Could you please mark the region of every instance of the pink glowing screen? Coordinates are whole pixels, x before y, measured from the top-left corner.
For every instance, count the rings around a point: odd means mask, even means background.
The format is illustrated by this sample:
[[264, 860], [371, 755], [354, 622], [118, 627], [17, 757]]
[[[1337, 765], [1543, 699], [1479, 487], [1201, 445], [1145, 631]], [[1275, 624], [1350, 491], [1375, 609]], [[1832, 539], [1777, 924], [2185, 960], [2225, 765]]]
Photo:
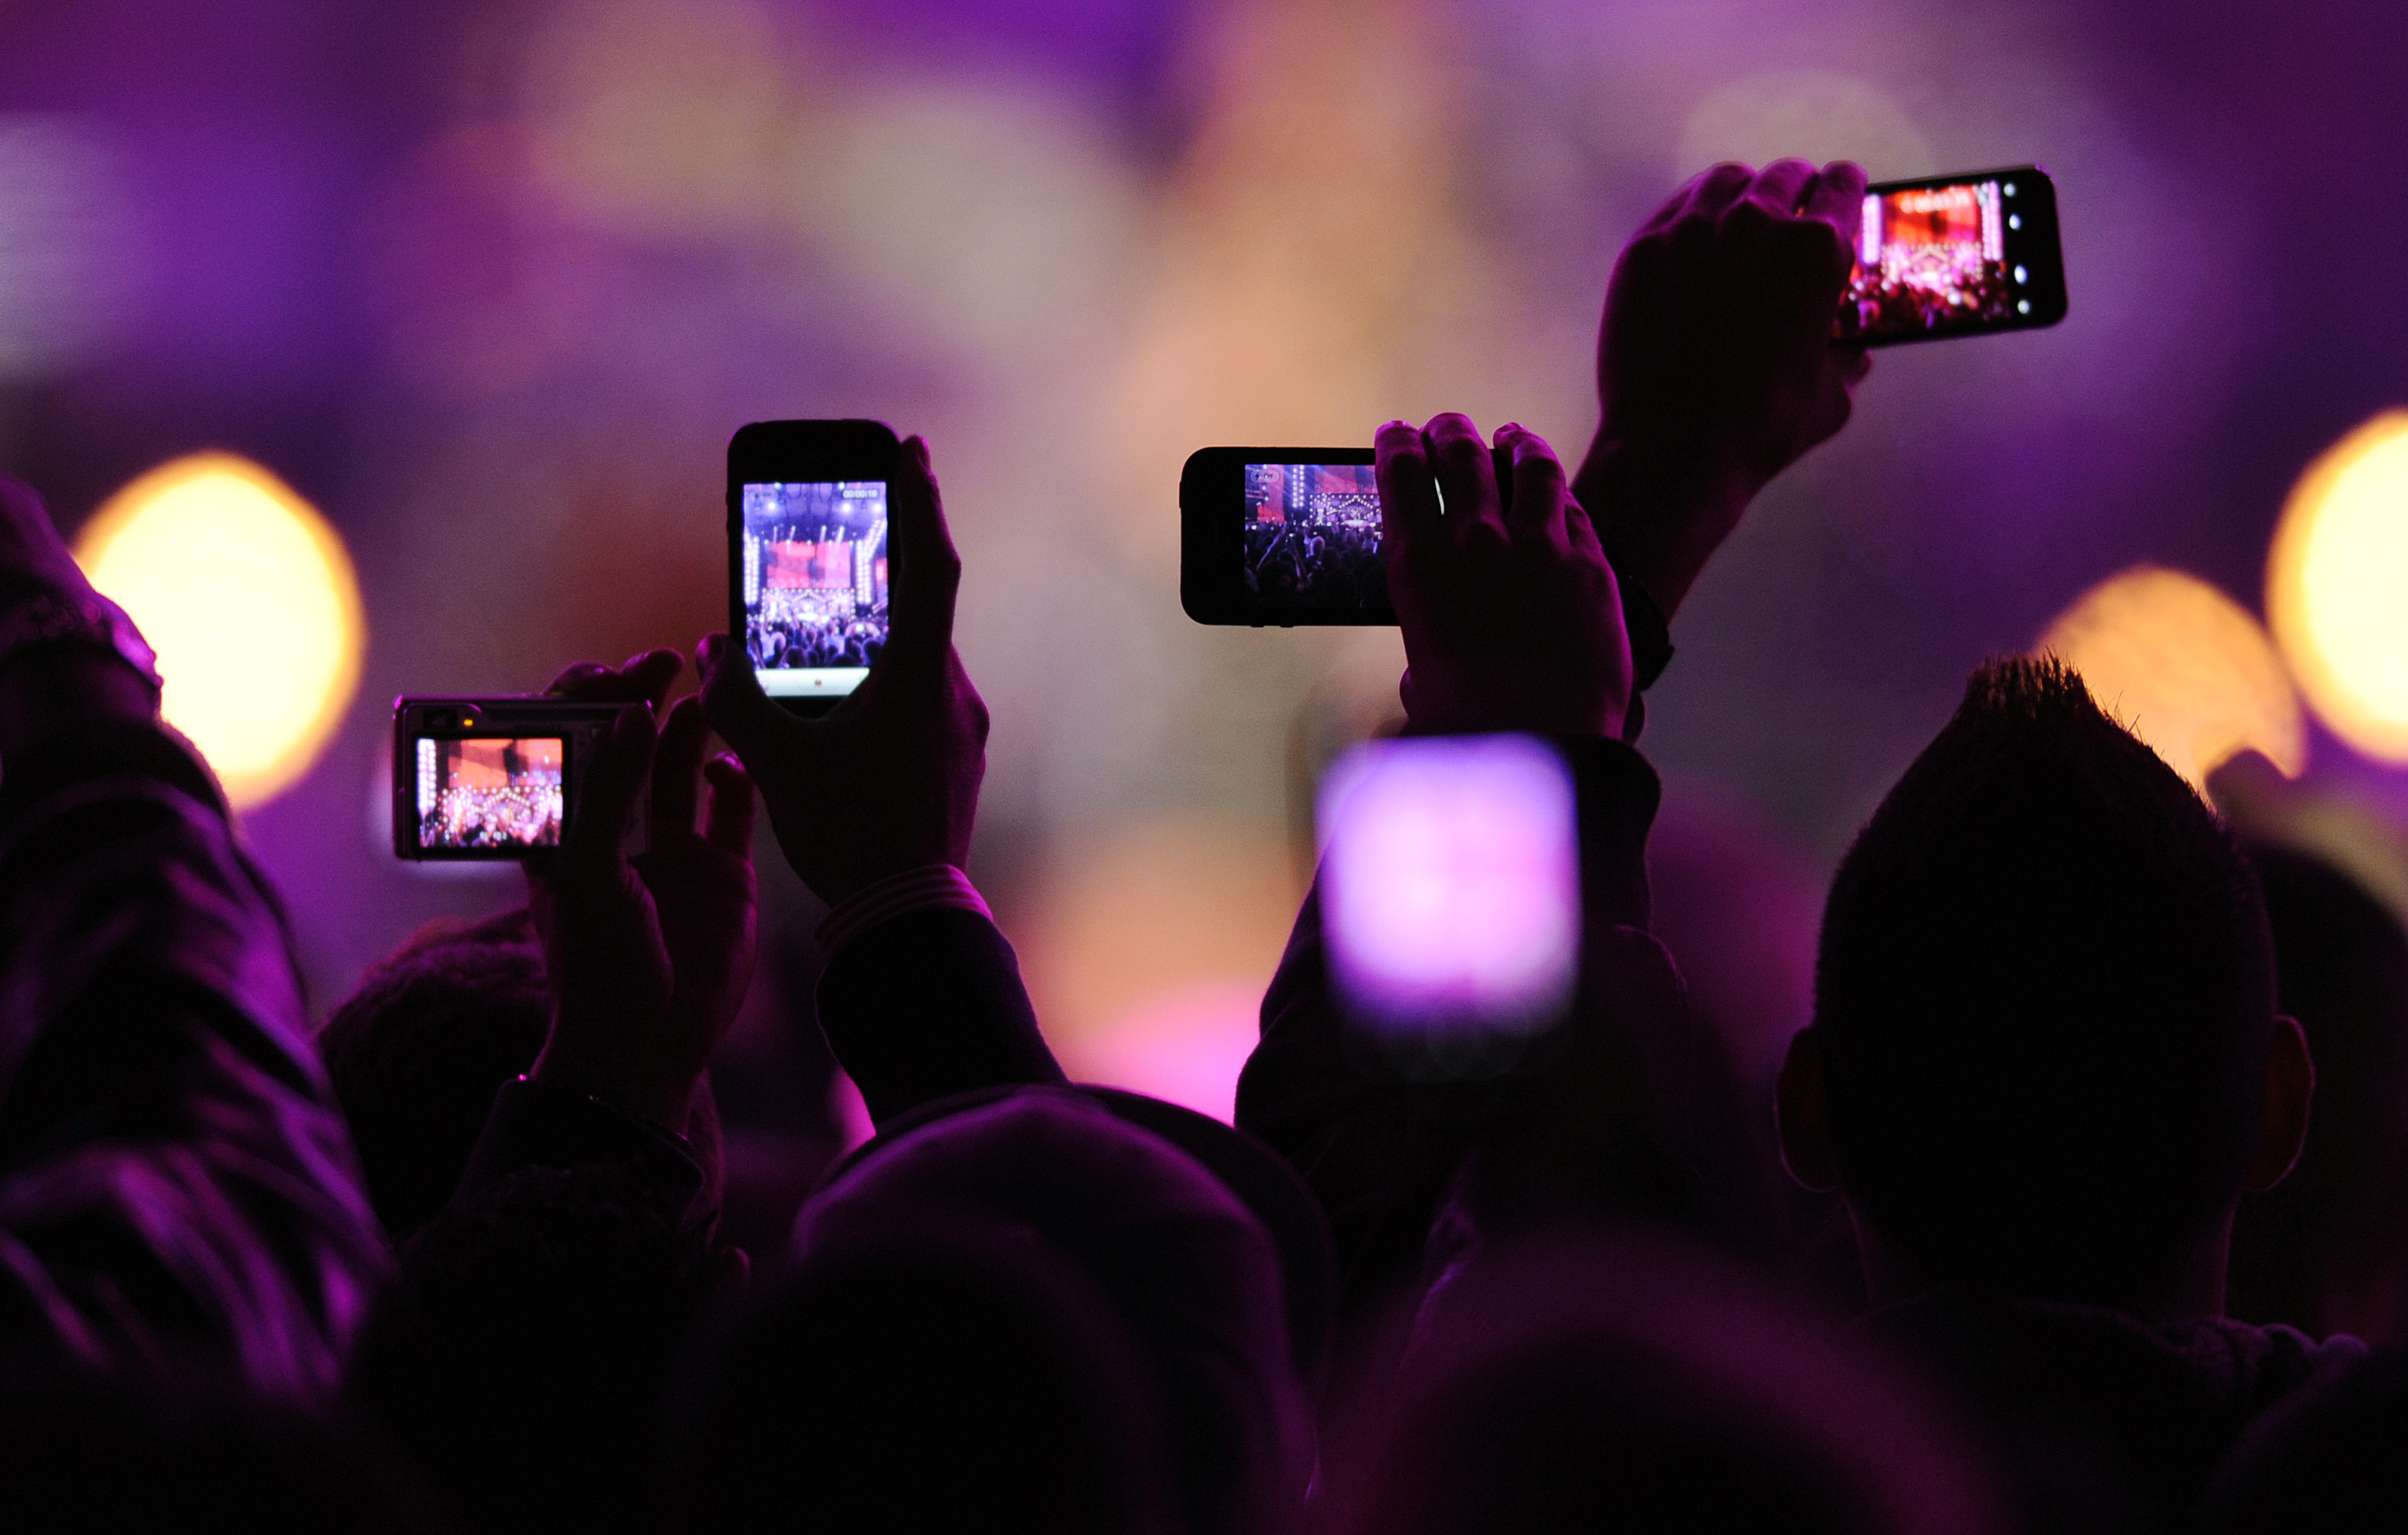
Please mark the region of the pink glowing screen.
[[1867, 195], [1862, 208], [1856, 265], [1842, 306], [1854, 308], [1854, 330], [1868, 336], [1903, 335], [2009, 319], [2016, 298], [2006, 262], [2006, 221], [2001, 210], [2001, 182], [1986, 178], [1955, 185], [1914, 187]]
[[1522, 1033], [1546, 1027], [1568, 1004], [1575, 977], [1580, 926], [1576, 821], [1571, 783], [1560, 758], [1543, 743], [1522, 736], [1375, 741], [1355, 748], [1331, 768], [1320, 788], [1319, 813], [1325, 848], [1320, 894], [1334, 978], [1350, 1010], [1374, 1023], [1424, 1030], [1451, 1025]]

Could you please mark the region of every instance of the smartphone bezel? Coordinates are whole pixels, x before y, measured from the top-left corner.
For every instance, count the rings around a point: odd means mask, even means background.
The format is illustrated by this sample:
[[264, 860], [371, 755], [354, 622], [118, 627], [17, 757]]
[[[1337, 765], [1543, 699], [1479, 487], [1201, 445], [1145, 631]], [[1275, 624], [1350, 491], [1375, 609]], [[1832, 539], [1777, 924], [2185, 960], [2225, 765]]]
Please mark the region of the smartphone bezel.
[[[726, 494], [730, 636], [749, 659], [751, 651], [743, 596], [741, 488], [748, 483], [815, 483], [876, 481], [887, 484], [891, 539], [892, 474], [900, 444], [892, 429], [883, 422], [861, 419], [755, 421], [738, 429], [728, 444]], [[772, 695], [780, 705], [797, 715], [815, 716], [833, 710], [856, 689], [810, 695]]]
[[2015, 206], [2003, 210], [2022, 216], [2022, 227], [2005, 230], [2002, 249], [2008, 266], [2024, 265], [2028, 278], [2023, 286], [2033, 306], [2031, 314], [2013, 314], [2000, 320], [1962, 322], [1923, 331], [1887, 334], [1865, 334], [1850, 338], [1870, 349], [1966, 336], [2047, 328], [2064, 320], [2068, 307], [2060, 228], [2053, 180], [2042, 166], [2023, 165], [1868, 184], [1867, 196], [1885, 196], [1900, 192], [1966, 185], [1989, 180], [2016, 183]]
[[1376, 462], [1373, 448], [1214, 447], [1195, 451], [1182, 469], [1180, 490], [1182, 524], [1181, 593], [1182, 609], [1196, 621], [1208, 625], [1254, 627], [1393, 626], [1398, 621], [1392, 605], [1348, 608], [1274, 607], [1259, 603], [1247, 592], [1243, 578], [1244, 466], [1263, 463], [1369, 465]]

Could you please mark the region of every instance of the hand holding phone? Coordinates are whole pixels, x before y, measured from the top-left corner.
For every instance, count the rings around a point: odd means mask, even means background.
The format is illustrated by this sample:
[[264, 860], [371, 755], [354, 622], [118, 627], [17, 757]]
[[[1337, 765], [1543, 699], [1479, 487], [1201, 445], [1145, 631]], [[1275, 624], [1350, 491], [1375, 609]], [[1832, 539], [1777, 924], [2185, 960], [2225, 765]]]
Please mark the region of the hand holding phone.
[[1783, 159], [1756, 171], [1737, 163], [1713, 166], [1679, 191], [1624, 248], [1610, 280], [1598, 347], [1600, 428], [1573, 486], [1623, 573], [1639, 580], [1668, 618], [1762, 486], [1844, 424], [1870, 362], [1859, 347], [1832, 344], [1832, 320], [1852, 268], [1864, 190], [1863, 172], [1844, 161], [1817, 169], [1802, 161]]
[[885, 472], [893, 490], [891, 530], [896, 556], [891, 632], [854, 690], [820, 718], [799, 718], [773, 702], [747, 650], [728, 635], [708, 636], [699, 652], [708, 716], [758, 786], [781, 848], [800, 877], [830, 905], [885, 876], [924, 865], [965, 863], [975, 817], [989, 717], [951, 643], [961, 564], [949, 533], [925, 445], [915, 437], [903, 444]]
[[[571, 667], [554, 682], [554, 690], [614, 709], [610, 729], [595, 751], [585, 788], [592, 812], [571, 826], [555, 859], [528, 865], [531, 912], [544, 942], [555, 1008], [552, 1030], [530, 1075], [616, 1102], [680, 1134], [686, 1132], [693, 1089], [747, 995], [756, 948], [757, 896], [751, 850], [755, 803], [752, 783], [732, 757], [704, 758], [709, 729], [699, 697], [681, 699], [656, 732], [652, 710], [681, 665], [674, 652], [657, 650], [617, 672], [589, 665]], [[608, 828], [635, 814], [649, 786], [646, 849], [631, 860]]]
[[1410, 719], [1421, 731], [1441, 732], [1525, 732], [1618, 737], [1633, 688], [1633, 665], [1615, 576], [1583, 509], [1568, 491], [1562, 469], [1545, 441], [1517, 425], [1499, 430], [1496, 447], [1512, 454], [1512, 505], [1503, 505], [1490, 448], [1468, 417], [1443, 413], [1422, 429], [1393, 421], [1379, 433], [1375, 447], [1388, 581], [1409, 663], [1400, 691]]

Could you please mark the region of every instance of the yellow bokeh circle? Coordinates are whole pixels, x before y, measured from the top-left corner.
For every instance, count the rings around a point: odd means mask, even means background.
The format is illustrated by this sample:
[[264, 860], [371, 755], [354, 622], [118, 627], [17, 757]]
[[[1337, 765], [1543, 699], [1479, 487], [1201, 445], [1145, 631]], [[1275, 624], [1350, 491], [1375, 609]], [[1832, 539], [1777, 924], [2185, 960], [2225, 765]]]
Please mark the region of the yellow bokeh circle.
[[2391, 762], [2408, 762], [2408, 411], [2390, 411], [2356, 429], [2309, 466], [2286, 505], [2273, 542], [2268, 569], [2267, 605], [2272, 632], [2312, 707], [2338, 735], [2370, 756]]
[[2257, 750], [2287, 775], [2297, 776], [2307, 764], [2306, 732], [2299, 701], [2278, 656], [2256, 618], [2215, 587], [2186, 573], [2143, 564], [2124, 571], [2087, 590], [2052, 622], [2034, 648], [2056, 655], [2080, 673], [2096, 701], [2196, 787], [2204, 789], [2208, 774], [2241, 750]]
[[173, 461], [129, 483], [97, 511], [79, 536], [75, 556], [96, 589], [126, 609], [158, 655], [164, 716], [205, 754], [236, 808], [262, 803], [295, 782], [315, 760], [356, 692], [364, 638], [361, 603], [351, 560], [339, 537], [316, 511], [276, 476], [255, 463], [229, 454], [205, 453]]

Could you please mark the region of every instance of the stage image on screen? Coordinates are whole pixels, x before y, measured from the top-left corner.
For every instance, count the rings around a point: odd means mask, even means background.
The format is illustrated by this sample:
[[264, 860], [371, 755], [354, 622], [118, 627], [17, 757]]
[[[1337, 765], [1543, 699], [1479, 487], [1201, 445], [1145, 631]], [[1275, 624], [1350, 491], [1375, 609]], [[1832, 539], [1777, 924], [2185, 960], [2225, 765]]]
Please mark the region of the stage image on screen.
[[743, 595], [748, 652], [767, 691], [781, 695], [844, 694], [859, 684], [887, 637], [889, 576], [886, 487], [883, 481], [747, 484], [741, 488]]
[[1387, 604], [1387, 587], [1380, 552], [1381, 517], [1373, 466], [1346, 464], [1248, 464], [1245, 469], [1244, 578], [1254, 600], [1266, 606], [1333, 608], [1382, 607]]
[[2004, 254], [2006, 224], [2000, 181], [1986, 180], [1950, 186], [1904, 190], [1865, 198], [1855, 271], [1842, 304], [1853, 308], [1859, 334], [1912, 334], [2009, 319], [2014, 311], [2015, 291]]
[[437, 739], [421, 737], [417, 742], [416, 800], [422, 849], [511, 849], [558, 846], [565, 817], [565, 742], [559, 737]]

